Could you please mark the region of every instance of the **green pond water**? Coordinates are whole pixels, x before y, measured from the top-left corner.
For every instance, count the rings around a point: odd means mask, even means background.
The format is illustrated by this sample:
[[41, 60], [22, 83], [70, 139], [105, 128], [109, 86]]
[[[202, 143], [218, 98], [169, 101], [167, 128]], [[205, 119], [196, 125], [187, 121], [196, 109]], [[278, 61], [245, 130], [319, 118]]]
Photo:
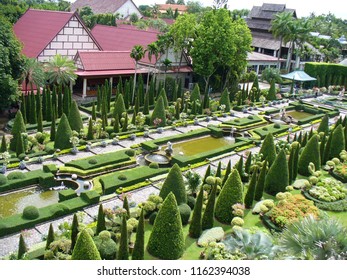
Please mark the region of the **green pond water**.
[[292, 116], [294, 119], [299, 120], [312, 116], [314, 115], [303, 111], [288, 111], [290, 112], [286, 112], [286, 114]]
[[[230, 145], [233, 143], [230, 139], [224, 138], [215, 138], [211, 136], [207, 136], [207, 137], [198, 138], [175, 143], [172, 143], [173, 153], [173, 155], [181, 155], [190, 156], [207, 151], [216, 149], [221, 147]], [[163, 146], [161, 149], [163, 152], [167, 146]]]
[[46, 206], [58, 202], [58, 192], [51, 190], [43, 191], [38, 187], [34, 187], [36, 188], [32, 188], [15, 192], [0, 195], [0, 219], [6, 217], [16, 214], [22, 213], [23, 209], [27, 206], [32, 205], [38, 208]]

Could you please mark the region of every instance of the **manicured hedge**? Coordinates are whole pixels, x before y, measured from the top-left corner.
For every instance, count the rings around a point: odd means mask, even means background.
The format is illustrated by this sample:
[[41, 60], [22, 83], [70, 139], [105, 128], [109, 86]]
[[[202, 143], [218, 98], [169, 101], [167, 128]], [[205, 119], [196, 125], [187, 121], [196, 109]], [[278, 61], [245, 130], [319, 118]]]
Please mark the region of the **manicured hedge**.
[[112, 164], [114, 164], [124, 162], [130, 160], [130, 157], [124, 152], [127, 150], [121, 150], [115, 152], [98, 155], [85, 158], [77, 160], [73, 160], [65, 164], [65, 165], [83, 170], [88, 170], [97, 168]]
[[[119, 171], [106, 175], [100, 177], [100, 181], [105, 195], [113, 193], [121, 187], [125, 187], [142, 182], [149, 178], [164, 174], [168, 172], [168, 168], [164, 168], [154, 169], [147, 166], [143, 166], [129, 170]], [[123, 180], [119, 178], [127, 178]], [[122, 175], [122, 177], [119, 176]]]
[[59, 202], [65, 201], [69, 199], [71, 199], [77, 197], [77, 193], [72, 189], [68, 188], [70, 189], [63, 190], [58, 192], [59, 200]]
[[[315, 120], [323, 118], [325, 114], [319, 114], [311, 116], [298, 120], [297, 124], [300, 125], [309, 123]], [[306, 110], [305, 111], [306, 113]]]
[[206, 158], [210, 158], [226, 153], [230, 152], [236, 149], [236, 148], [248, 145], [253, 141], [249, 140], [242, 140], [228, 146], [226, 146], [212, 150], [190, 156], [178, 155], [173, 156], [171, 162], [172, 164], [176, 163], [181, 167], [187, 166], [188, 164], [192, 164], [206, 160]]
[[216, 138], [220, 138], [224, 136], [223, 130], [220, 128], [213, 126], [208, 126], [208, 129], [211, 131], [211, 135]]
[[[270, 115], [275, 114], [280, 112], [282, 110], [279, 108], [274, 108], [276, 109], [272, 109], [265, 111], [265, 115]], [[285, 108], [286, 111], [294, 110], [295, 108], [295, 106], [291, 105], [286, 107]]]
[[201, 128], [203, 129], [194, 130], [187, 133], [170, 136], [148, 141], [141, 143], [141, 147], [146, 150], [149, 151], [153, 151], [158, 150], [160, 144], [166, 144], [168, 141], [175, 142], [183, 140], [200, 136], [209, 135], [211, 132], [211, 130], [207, 128]]
[[275, 124], [271, 124], [271, 125], [266, 126], [255, 129], [253, 131], [261, 137], [261, 139], [263, 139], [270, 133], [271, 133], [275, 136], [277, 134], [279, 134], [288, 131], [289, 126], [287, 125], [282, 124], [278, 127], [276, 126], [275, 128]]
[[222, 124], [231, 125], [236, 127], [240, 127], [249, 126], [249, 125], [259, 123], [263, 121], [263, 119], [255, 115], [250, 115], [250, 116], [242, 118], [238, 118], [230, 121], [222, 122]]
[[100, 196], [96, 191], [92, 190], [90, 191], [84, 192], [83, 191], [80, 195], [81, 198], [86, 201], [90, 204], [95, 204], [99, 202], [100, 198]]
[[0, 186], [0, 193], [6, 191], [13, 190], [25, 187], [32, 185], [39, 185], [42, 187], [46, 188], [55, 186], [55, 182], [53, 174], [49, 172], [45, 172], [41, 170], [34, 170], [36, 171], [32, 171], [24, 173], [23, 173], [25, 177], [20, 179], [8, 180], [6, 184]]

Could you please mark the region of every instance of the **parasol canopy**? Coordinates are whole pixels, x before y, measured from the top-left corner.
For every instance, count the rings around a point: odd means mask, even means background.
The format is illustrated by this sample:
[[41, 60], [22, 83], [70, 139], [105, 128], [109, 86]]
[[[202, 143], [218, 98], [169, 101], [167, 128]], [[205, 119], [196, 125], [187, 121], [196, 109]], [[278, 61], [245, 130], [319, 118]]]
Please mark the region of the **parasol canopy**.
[[287, 74], [281, 75], [282, 78], [288, 79], [301, 82], [309, 81], [313, 81], [317, 80], [317, 79], [308, 75], [308, 74], [301, 70], [297, 70]]

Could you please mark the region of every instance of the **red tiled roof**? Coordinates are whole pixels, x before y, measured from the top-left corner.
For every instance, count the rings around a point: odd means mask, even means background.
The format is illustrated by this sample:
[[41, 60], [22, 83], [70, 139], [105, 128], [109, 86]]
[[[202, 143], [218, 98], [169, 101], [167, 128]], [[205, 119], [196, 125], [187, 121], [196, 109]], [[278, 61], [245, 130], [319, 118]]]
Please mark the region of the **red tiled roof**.
[[[277, 62], [278, 60], [278, 58], [273, 56], [267, 55], [261, 53], [255, 52], [249, 52], [247, 55], [247, 61], [250, 62]], [[284, 61], [286, 60], [281, 58], [280, 61]]]
[[174, 12], [177, 8], [177, 10], [182, 12], [187, 11], [188, 7], [185, 5], [169, 4], [157, 4], [157, 5], [160, 11], [161, 10], [165, 10], [165, 11], [171, 8]]
[[70, 20], [74, 16], [76, 16], [97, 45], [99, 46], [88, 29], [80, 19], [77, 13], [57, 11], [43, 10], [28, 9], [14, 25], [13, 29], [16, 36], [23, 44], [23, 54], [32, 58], [37, 58], [39, 55], [64, 27]]
[[157, 35], [161, 33], [157, 31], [151, 31], [141, 30], [129, 28], [119, 27], [100, 25], [95, 25], [91, 32], [101, 46], [103, 50], [116, 51], [131, 51], [135, 45], [141, 45], [145, 48], [151, 43], [157, 41]]
[[[123, 75], [131, 75], [135, 74], [135, 69], [131, 69], [133, 70], [115, 70], [95, 71], [77, 71], [74, 73], [81, 77], [105, 77]], [[137, 69], [137, 74], [142, 73], [147, 73], [150, 71], [147, 69]]]
[[125, 4], [129, 0], [76, 0], [75, 2], [71, 4], [71, 10], [75, 12], [78, 8], [80, 11], [83, 7], [87, 6], [91, 8], [94, 14], [97, 14], [114, 13]]
[[130, 51], [79, 51], [76, 55], [75, 61], [79, 57], [83, 65], [85, 71], [94, 71], [115, 70], [135, 70], [135, 64], [134, 60], [130, 56]]

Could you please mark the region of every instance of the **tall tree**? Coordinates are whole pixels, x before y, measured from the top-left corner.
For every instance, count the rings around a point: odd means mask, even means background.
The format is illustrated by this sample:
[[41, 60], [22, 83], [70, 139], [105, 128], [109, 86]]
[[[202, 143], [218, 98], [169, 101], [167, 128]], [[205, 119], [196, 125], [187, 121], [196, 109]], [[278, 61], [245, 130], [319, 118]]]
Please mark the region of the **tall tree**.
[[135, 71], [133, 88], [132, 97], [132, 103], [134, 103], [135, 93], [136, 85], [136, 81], [137, 71], [138, 61], [139, 61], [143, 58], [145, 54], [145, 50], [144, 50], [143, 46], [139, 45], [135, 45], [131, 51], [130, 56], [132, 58], [135, 60]]
[[42, 66], [37, 60], [36, 58], [25, 58], [24, 61], [22, 70], [21, 79], [24, 82], [25, 86], [25, 92], [27, 95], [29, 88], [28, 90], [28, 86], [30, 86], [30, 90], [33, 90], [34, 85], [38, 88], [44, 85], [45, 77], [45, 75]]

